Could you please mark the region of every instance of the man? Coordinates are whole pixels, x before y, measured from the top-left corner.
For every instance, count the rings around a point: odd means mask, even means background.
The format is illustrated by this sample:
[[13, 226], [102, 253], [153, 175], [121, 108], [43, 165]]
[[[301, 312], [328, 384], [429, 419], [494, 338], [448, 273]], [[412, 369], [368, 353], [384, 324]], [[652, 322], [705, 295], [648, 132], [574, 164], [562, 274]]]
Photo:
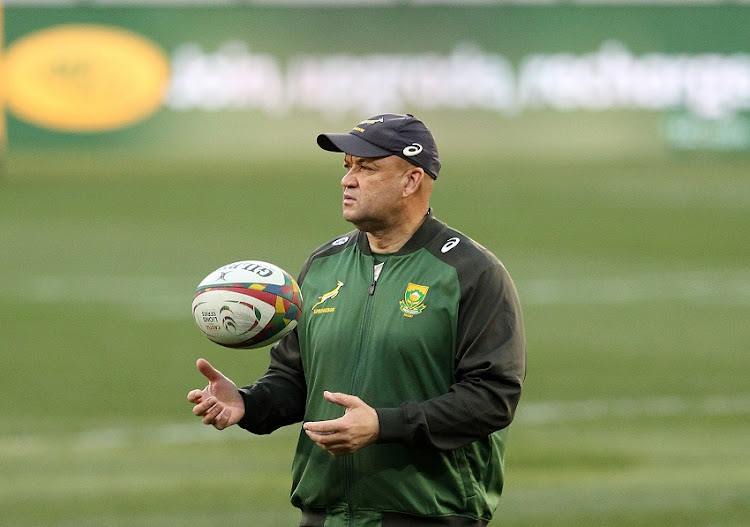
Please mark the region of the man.
[[385, 114], [363, 121], [346, 134], [320, 134], [316, 142], [325, 150], [344, 153], [343, 217], [358, 228], [320, 247], [306, 261], [298, 278], [306, 302], [299, 326], [271, 349], [271, 366], [260, 380], [241, 389], [200, 358], [197, 368], [210, 380], [206, 389], [189, 392], [194, 413], [219, 430], [235, 424], [255, 433], [269, 433], [284, 425], [304, 421], [293, 464], [292, 504], [302, 509], [302, 526], [398, 526], [413, 525], [480, 526], [490, 521], [503, 486], [503, 462], [507, 430], [517, 406], [525, 373], [525, 343], [521, 312], [515, 288], [503, 265], [488, 250], [435, 218], [430, 208], [430, 196], [441, 167], [433, 135], [421, 121], [410, 115]]

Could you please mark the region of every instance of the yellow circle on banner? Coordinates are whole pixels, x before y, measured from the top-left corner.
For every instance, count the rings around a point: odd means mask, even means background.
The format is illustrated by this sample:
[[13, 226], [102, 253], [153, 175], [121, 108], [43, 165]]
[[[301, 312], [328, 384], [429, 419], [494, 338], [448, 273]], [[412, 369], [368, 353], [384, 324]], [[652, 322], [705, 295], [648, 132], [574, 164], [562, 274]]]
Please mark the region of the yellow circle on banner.
[[168, 58], [159, 46], [139, 35], [120, 28], [96, 25], [64, 25], [49, 28], [30, 34], [14, 42], [8, 49], [5, 56], [6, 100], [8, 108], [18, 117], [33, 124], [56, 130], [75, 132], [93, 132], [117, 129], [134, 123], [150, 115], [160, 107], [166, 94], [170, 75]]

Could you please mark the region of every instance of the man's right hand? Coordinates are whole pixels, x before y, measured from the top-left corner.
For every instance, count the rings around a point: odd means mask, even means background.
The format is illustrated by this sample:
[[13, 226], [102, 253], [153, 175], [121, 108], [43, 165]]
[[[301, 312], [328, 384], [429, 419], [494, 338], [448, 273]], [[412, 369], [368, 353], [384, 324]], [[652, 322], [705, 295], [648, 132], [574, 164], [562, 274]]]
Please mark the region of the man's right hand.
[[199, 371], [210, 381], [204, 390], [196, 389], [189, 392], [187, 397], [190, 402], [194, 404], [193, 413], [201, 417], [204, 424], [213, 425], [217, 430], [222, 430], [240, 421], [244, 415], [245, 411], [244, 402], [234, 382], [217, 370], [207, 361], [199, 358], [196, 364]]

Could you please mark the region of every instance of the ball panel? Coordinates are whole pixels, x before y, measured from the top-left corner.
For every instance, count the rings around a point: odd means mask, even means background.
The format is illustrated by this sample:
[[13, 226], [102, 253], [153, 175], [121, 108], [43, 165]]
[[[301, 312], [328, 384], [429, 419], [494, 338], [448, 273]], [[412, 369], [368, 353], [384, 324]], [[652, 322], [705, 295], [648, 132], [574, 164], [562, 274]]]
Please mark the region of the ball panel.
[[267, 327], [257, 335], [253, 340], [259, 340], [261, 341], [251, 345], [243, 346], [247, 349], [262, 347], [275, 342], [294, 329], [297, 324], [297, 320], [293, 320], [279, 330], [278, 326], [274, 327]]

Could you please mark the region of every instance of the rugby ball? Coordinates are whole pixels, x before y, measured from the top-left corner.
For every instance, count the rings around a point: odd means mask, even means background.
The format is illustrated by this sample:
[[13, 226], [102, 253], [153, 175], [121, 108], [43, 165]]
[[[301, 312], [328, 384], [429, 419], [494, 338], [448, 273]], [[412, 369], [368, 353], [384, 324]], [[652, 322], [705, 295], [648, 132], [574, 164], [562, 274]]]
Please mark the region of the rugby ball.
[[211, 341], [229, 348], [258, 348], [274, 343], [295, 328], [302, 312], [302, 296], [297, 283], [288, 273], [276, 265], [264, 261], [246, 260], [227, 264], [213, 271], [198, 284], [192, 304], [193, 316], [199, 328]]

